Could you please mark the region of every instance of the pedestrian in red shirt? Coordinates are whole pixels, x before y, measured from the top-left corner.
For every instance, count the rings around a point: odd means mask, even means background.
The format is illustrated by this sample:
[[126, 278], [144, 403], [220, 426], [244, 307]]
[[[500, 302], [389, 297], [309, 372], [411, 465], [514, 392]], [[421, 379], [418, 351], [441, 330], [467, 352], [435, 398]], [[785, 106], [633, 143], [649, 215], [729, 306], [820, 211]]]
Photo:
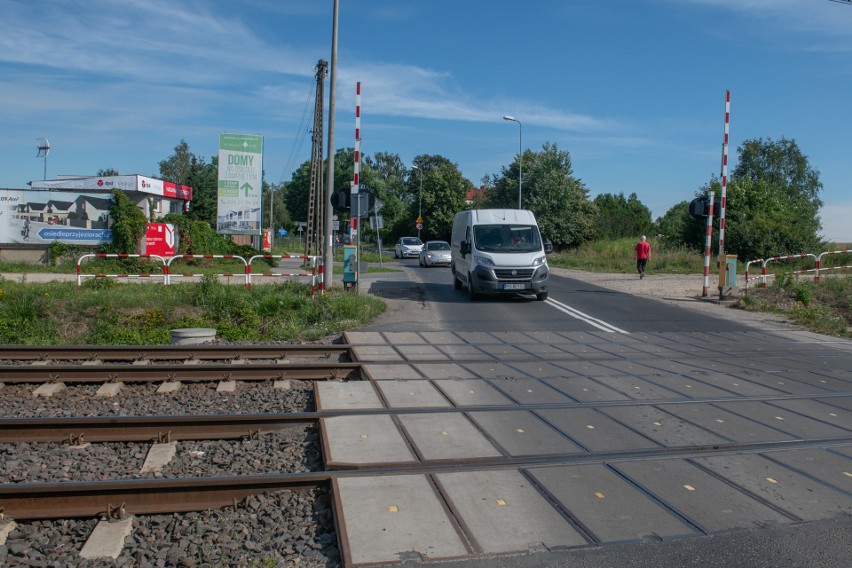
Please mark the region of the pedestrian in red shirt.
[[640, 279], [644, 278], [645, 268], [650, 255], [651, 248], [649, 243], [646, 240], [646, 236], [642, 235], [635, 247], [635, 258]]

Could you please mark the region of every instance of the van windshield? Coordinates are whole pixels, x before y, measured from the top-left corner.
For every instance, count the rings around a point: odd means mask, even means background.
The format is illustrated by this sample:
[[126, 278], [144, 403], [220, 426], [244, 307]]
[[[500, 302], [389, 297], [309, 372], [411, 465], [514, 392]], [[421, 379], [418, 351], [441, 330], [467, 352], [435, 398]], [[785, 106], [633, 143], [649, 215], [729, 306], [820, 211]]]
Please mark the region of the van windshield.
[[542, 247], [540, 235], [537, 227], [533, 225], [476, 225], [474, 229], [474, 242], [476, 249], [484, 252], [521, 253], [540, 251]]

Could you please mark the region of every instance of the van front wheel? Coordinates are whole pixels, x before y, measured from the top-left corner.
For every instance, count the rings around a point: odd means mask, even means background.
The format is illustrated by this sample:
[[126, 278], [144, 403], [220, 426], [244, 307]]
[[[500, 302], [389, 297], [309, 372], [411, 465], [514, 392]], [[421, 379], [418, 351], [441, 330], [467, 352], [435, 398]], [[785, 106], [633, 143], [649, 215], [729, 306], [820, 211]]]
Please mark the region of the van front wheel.
[[547, 299], [548, 295], [548, 293], [547, 292], [537, 293], [536, 297], [538, 301], [544, 301]]
[[478, 299], [479, 295], [474, 291], [474, 287], [472, 275], [468, 273], [468, 278], [467, 289], [469, 300], [473, 301]]

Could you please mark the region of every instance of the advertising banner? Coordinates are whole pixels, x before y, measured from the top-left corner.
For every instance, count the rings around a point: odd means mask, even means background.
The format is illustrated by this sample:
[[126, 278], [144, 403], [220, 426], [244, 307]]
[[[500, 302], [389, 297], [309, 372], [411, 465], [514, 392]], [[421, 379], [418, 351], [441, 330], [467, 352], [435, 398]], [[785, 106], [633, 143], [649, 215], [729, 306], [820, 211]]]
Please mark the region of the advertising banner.
[[219, 134], [219, 143], [217, 221], [217, 232], [221, 234], [240, 234], [261, 235], [261, 225], [262, 161], [263, 137], [259, 135]]
[[177, 247], [177, 241], [175, 227], [173, 224], [159, 223], [149, 223], [147, 226], [145, 243], [146, 243], [144, 254], [162, 256], [175, 256]]
[[49, 244], [55, 241], [75, 245], [98, 245], [111, 242], [112, 236], [109, 226], [109, 217], [111, 198], [106, 193], [90, 194], [76, 192], [21, 190], [0, 190], [0, 243], [7, 244], [19, 243], [24, 244]]
[[125, 191], [135, 191], [172, 198], [180, 199], [188, 201], [192, 199], [192, 188], [174, 183], [139, 175], [120, 175], [112, 176], [68, 178], [53, 180], [36, 180], [29, 183], [33, 189], [72, 190], [106, 190], [119, 189]]

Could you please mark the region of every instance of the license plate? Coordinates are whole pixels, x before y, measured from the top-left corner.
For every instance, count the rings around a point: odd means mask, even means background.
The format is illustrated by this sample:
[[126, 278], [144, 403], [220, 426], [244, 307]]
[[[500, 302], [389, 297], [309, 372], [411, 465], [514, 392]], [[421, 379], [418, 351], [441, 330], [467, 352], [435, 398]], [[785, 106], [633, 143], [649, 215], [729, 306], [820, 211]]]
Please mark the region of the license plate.
[[505, 290], [522, 290], [526, 289], [526, 284], [524, 283], [504, 283], [503, 288]]

